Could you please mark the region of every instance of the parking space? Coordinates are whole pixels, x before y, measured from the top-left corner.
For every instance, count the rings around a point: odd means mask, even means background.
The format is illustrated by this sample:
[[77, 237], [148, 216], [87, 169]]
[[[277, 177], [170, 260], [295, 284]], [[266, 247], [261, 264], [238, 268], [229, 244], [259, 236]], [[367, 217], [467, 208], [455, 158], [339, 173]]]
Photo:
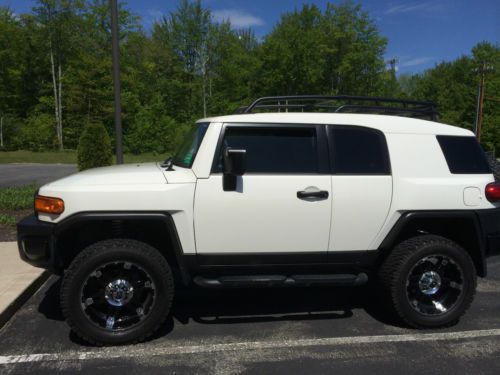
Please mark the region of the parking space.
[[42, 373], [52, 373], [55, 369], [71, 373], [78, 369], [96, 373], [216, 373], [220, 374], [249, 373], [261, 374], [268, 373], [380, 373], [387, 374], [416, 373], [439, 374], [468, 373], [499, 374], [500, 367], [500, 258], [492, 258], [489, 263], [489, 277], [479, 283], [477, 296], [471, 309], [457, 326], [439, 331], [415, 331], [401, 326], [386, 314], [375, 294], [364, 288], [354, 289], [321, 288], [315, 289], [266, 289], [215, 291], [197, 289], [178, 291], [173, 313], [159, 333], [147, 342], [138, 345], [110, 348], [97, 348], [86, 345], [70, 332], [60, 313], [58, 302], [59, 280], [54, 276], [33, 296], [0, 332], [0, 373], [13, 374], [36, 370]]

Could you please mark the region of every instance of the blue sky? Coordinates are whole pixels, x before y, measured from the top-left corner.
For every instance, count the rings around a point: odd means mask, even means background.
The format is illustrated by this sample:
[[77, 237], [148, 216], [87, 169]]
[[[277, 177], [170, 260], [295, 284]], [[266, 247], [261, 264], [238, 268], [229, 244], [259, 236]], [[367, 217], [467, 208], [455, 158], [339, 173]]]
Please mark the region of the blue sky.
[[[395, 57], [399, 60], [398, 69], [399, 73], [416, 73], [432, 67], [439, 62], [452, 60], [464, 54], [468, 54], [473, 46], [480, 41], [487, 41], [500, 44], [500, 0], [436, 0], [432, 1], [404, 0], [366, 0], [358, 2], [371, 16], [376, 23], [381, 34], [388, 38], [387, 59]], [[217, 20], [229, 18], [234, 27], [251, 27], [259, 37], [271, 31], [282, 13], [301, 8], [304, 3], [314, 3], [322, 9], [326, 7], [327, 0], [202, 0], [202, 4], [211, 10], [213, 17]], [[142, 17], [145, 29], [149, 29], [155, 20], [174, 10], [178, 4], [178, 0], [132, 0], [124, 1], [120, 0]], [[0, 0], [0, 5], [6, 5], [16, 12], [28, 12], [36, 1], [30, 0]]]

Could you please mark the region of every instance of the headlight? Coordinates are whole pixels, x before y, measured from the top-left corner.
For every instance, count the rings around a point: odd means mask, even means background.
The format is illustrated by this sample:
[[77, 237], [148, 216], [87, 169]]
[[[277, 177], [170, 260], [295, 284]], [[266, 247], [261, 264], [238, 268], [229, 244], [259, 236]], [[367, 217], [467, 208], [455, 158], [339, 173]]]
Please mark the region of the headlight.
[[57, 214], [61, 214], [64, 210], [64, 201], [59, 198], [40, 196], [37, 195], [35, 198], [35, 212], [40, 213]]

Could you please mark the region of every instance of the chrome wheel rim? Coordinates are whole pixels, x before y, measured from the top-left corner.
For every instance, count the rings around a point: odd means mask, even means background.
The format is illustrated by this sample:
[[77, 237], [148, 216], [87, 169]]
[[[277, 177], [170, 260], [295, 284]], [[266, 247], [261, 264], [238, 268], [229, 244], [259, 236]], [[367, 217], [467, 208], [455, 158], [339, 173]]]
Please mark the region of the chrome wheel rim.
[[421, 314], [431, 316], [446, 314], [458, 303], [462, 294], [464, 286], [464, 277], [463, 271], [459, 265], [452, 259], [445, 255], [431, 255], [421, 259], [411, 268], [406, 281], [406, 295], [411, 308]]
[[132, 262], [121, 261], [103, 264], [90, 273], [83, 284], [80, 294], [81, 307], [86, 317], [92, 324], [110, 331], [122, 330], [133, 327], [141, 322], [150, 314], [155, 303], [156, 291], [152, 277], [140, 266]]

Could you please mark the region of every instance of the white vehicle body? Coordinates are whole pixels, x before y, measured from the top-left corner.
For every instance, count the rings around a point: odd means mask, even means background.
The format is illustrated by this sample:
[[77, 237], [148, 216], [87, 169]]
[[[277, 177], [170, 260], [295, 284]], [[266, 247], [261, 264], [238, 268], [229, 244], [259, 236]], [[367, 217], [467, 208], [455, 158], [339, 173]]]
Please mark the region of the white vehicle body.
[[[416, 210], [480, 210], [497, 207], [484, 197], [485, 186], [494, 180], [492, 174], [451, 174], [436, 135], [472, 137], [471, 131], [434, 122], [403, 117], [357, 114], [267, 113], [227, 116], [204, 119], [198, 123], [210, 123], [191, 169], [174, 166], [172, 171], [161, 167], [159, 163], [135, 164], [94, 169], [79, 173], [40, 187], [39, 195], [62, 198], [66, 208], [61, 215], [39, 214], [39, 220], [56, 224], [79, 212], [168, 212], [172, 216], [185, 254], [323, 252], [376, 250], [403, 213]], [[292, 175], [246, 174], [240, 177], [240, 191], [224, 191], [222, 187], [222, 173], [212, 173], [214, 157], [221, 132], [226, 124], [245, 124], [260, 125], [279, 124], [292, 126], [309, 124], [353, 126], [375, 129], [382, 132], [386, 139], [390, 160], [391, 173], [387, 175]], [[328, 199], [316, 201], [298, 200], [296, 192], [310, 188], [328, 192]]]

